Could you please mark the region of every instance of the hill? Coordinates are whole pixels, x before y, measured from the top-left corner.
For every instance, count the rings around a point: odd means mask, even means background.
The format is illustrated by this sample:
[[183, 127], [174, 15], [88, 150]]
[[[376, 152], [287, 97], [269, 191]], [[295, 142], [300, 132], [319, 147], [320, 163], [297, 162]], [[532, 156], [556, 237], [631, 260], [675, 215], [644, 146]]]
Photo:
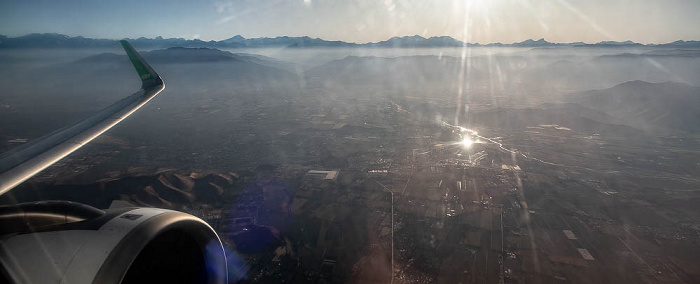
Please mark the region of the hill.
[[628, 123], [645, 129], [652, 130], [657, 127], [692, 132], [700, 131], [700, 88], [686, 84], [673, 82], [657, 83], [651, 83], [643, 81], [630, 81], [608, 89], [590, 91], [579, 93], [566, 97], [567, 101], [573, 102], [605, 112]]
[[[293, 70], [295, 65], [263, 56], [229, 52], [208, 48], [193, 48], [173, 47], [168, 49], [156, 50], [142, 53], [143, 58], [154, 65], [168, 64], [170, 67], [159, 69], [168, 80], [177, 84], [191, 84], [196, 81], [218, 84], [229, 84], [235, 82], [266, 82], [272, 84], [276, 82], [286, 82], [296, 80], [296, 76], [287, 70]], [[108, 79], [108, 76], [95, 76], [95, 72], [101, 75], [112, 71], [118, 77], [120, 73], [115, 70], [130, 71], [128, 67], [123, 66], [129, 64], [127, 56], [108, 53], [104, 53], [85, 58], [69, 64], [76, 70], [86, 76], [94, 77], [98, 80], [102, 78]], [[63, 65], [55, 68], [65, 68]]]
[[470, 124], [484, 126], [491, 128], [505, 130], [523, 130], [529, 127], [535, 127], [541, 125], [556, 125], [564, 127], [578, 133], [592, 134], [596, 133], [624, 137], [637, 136], [643, 133], [638, 130], [628, 126], [617, 124], [615, 119], [603, 113], [575, 104], [550, 104], [534, 108], [517, 109], [507, 108], [497, 108], [473, 113], [469, 117]]
[[657, 83], [668, 81], [681, 82], [700, 86], [700, 54], [697, 50], [681, 49], [654, 49], [640, 53], [631, 53], [627, 52], [616, 54], [607, 54], [583, 60], [560, 60], [547, 64], [534, 67], [523, 74], [523, 81], [566, 89], [580, 91], [608, 88], [624, 82], [638, 80]]
[[165, 208], [180, 208], [198, 203], [215, 203], [219, 201], [225, 190], [234, 184], [236, 177], [229, 174], [219, 173], [200, 176], [194, 173], [188, 174], [173, 172], [165, 172], [160, 174], [144, 176], [131, 176], [113, 180], [101, 181], [89, 184], [60, 184], [46, 185], [39, 190], [26, 183], [11, 192], [12, 197], [6, 195], [1, 198], [17, 198], [15, 202], [26, 202], [34, 200], [65, 200], [83, 203], [99, 208], [107, 208], [113, 200], [124, 200], [138, 206], [151, 206]]

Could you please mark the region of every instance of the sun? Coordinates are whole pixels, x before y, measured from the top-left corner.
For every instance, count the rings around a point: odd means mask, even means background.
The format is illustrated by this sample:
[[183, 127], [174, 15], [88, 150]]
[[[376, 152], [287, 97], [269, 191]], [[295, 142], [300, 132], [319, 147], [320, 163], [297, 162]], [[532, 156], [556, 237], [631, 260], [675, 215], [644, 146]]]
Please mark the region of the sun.
[[471, 147], [474, 142], [474, 141], [469, 138], [470, 137], [465, 137], [460, 143], [461, 145], [468, 148]]

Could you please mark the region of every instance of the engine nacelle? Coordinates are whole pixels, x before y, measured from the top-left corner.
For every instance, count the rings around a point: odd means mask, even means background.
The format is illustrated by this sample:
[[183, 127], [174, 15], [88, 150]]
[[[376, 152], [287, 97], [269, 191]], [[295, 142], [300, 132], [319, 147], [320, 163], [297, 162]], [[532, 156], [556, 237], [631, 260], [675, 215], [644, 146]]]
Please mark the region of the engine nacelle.
[[[103, 211], [75, 203], [58, 201], [34, 203], [30, 206], [5, 208], [5, 213], [0, 208], [0, 225], [3, 229], [0, 238], [0, 261], [4, 275], [10, 282], [23, 283], [226, 283], [227, 275], [225, 253], [219, 237], [209, 225], [197, 217], [177, 211], [153, 208], [120, 208]], [[58, 210], [54, 208], [57, 204], [65, 208]]]

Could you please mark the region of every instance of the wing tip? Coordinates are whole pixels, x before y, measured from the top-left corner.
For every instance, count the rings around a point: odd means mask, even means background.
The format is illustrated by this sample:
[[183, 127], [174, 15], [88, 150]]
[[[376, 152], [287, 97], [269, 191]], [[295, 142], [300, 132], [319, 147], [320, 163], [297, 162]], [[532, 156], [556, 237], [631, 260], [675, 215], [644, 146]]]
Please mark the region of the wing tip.
[[152, 68], [140, 55], [127, 40], [120, 40], [120, 42], [137, 72], [139, 76], [142, 81], [142, 89], [150, 89], [156, 87], [160, 87], [164, 88], [164, 83], [162, 79]]

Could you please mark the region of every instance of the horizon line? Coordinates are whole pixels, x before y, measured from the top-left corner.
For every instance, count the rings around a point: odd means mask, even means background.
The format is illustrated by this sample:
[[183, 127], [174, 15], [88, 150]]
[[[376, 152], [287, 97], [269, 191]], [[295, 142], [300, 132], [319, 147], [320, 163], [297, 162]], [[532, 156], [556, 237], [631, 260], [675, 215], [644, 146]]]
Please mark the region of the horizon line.
[[358, 45], [373, 44], [387, 41], [396, 38], [405, 38], [418, 37], [423, 39], [442, 38], [446, 37], [465, 44], [480, 45], [502, 44], [507, 45], [516, 44], [530, 41], [535, 42], [542, 41], [553, 44], [577, 44], [592, 45], [604, 43], [624, 43], [629, 42], [633, 44], [648, 45], [656, 45], [669, 44], [679, 42], [696, 42], [700, 41], [696, 39], [680, 39], [673, 41], [662, 43], [642, 43], [629, 40], [608, 40], [591, 43], [582, 41], [562, 42], [553, 42], [547, 41], [544, 37], [537, 39], [531, 38], [520, 41], [515, 41], [510, 43], [498, 42], [481, 43], [479, 42], [467, 42], [447, 35], [426, 37], [419, 35], [415, 35], [393, 36], [387, 39], [380, 41], [359, 43], [340, 40], [327, 40], [319, 37], [303, 36], [296, 36], [280, 35], [272, 37], [265, 36], [259, 37], [244, 37], [239, 34], [218, 40], [205, 40], [197, 38], [171, 37], [156, 36], [151, 38], [145, 36], [141, 36], [136, 38], [125, 37], [121, 38], [105, 38], [87, 37], [80, 35], [72, 36], [60, 33], [52, 32], [34, 32], [12, 37], [1, 34], [0, 35], [9, 39], [25, 37], [31, 35], [56, 35], [65, 36], [69, 38], [80, 38], [100, 40], [133, 40], [144, 39], [155, 40], [159, 38], [164, 40], [169, 39], [178, 39], [190, 41], [215, 42], [221, 42], [239, 36], [246, 40], [251, 39], [271, 39], [288, 37], [289, 38], [306, 38], [322, 40], [328, 42], [339, 42]]

